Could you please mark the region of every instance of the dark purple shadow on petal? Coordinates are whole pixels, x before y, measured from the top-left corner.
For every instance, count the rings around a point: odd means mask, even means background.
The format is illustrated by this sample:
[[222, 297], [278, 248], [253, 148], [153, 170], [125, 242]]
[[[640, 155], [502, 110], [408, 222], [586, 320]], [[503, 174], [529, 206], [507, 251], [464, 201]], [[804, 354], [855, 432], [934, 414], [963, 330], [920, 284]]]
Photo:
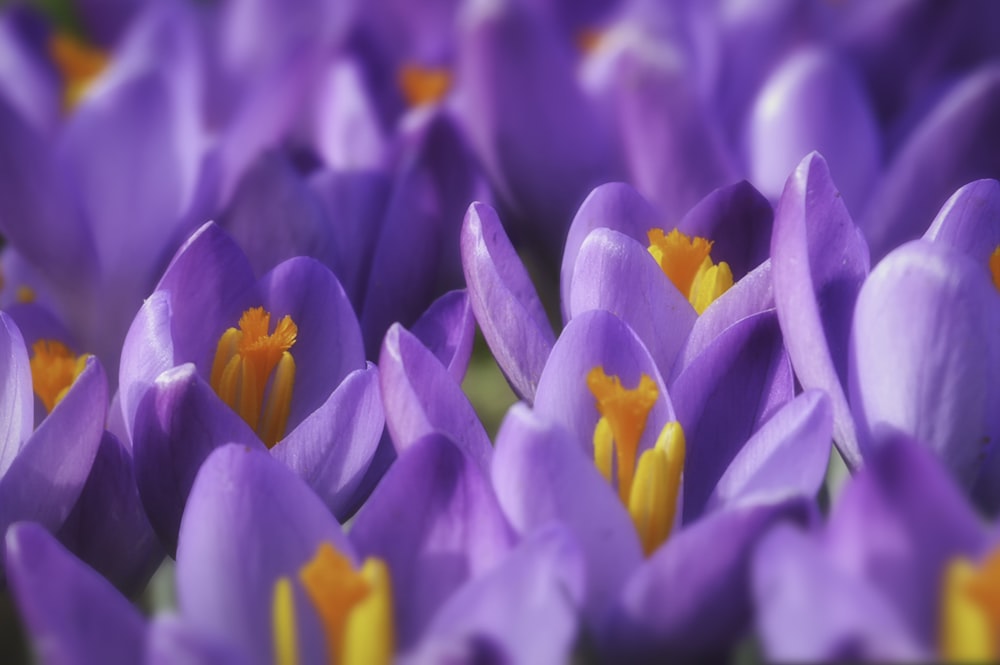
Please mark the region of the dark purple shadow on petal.
[[992, 179], [976, 181], [963, 186], [954, 193], [943, 206], [923, 237], [926, 239], [944, 243], [964, 252], [982, 266], [988, 267], [990, 255], [1000, 246], [1000, 183]]
[[663, 375], [668, 376], [698, 316], [688, 301], [670, 281], [644, 245], [621, 233], [607, 228], [597, 228], [589, 235], [580, 248], [570, 290], [569, 314], [571, 318], [589, 310], [599, 309], [611, 312], [631, 327], [644, 344]]
[[988, 547], [988, 535], [979, 518], [940, 462], [917, 441], [898, 436], [877, 448], [863, 470], [846, 486], [828, 520], [825, 547], [830, 557], [844, 570], [850, 570], [876, 587], [900, 613], [913, 635], [927, 641], [924, 647], [936, 647], [940, 615], [939, 599], [944, 565], [954, 556], [961, 555], [978, 561]]
[[78, 500], [57, 534], [60, 542], [107, 579], [127, 596], [134, 597], [141, 593], [163, 559], [165, 554], [145, 514], [136, 485], [131, 455], [112, 433], [104, 432], [92, 468]]
[[888, 599], [864, 579], [837, 568], [811, 536], [788, 525], [779, 525], [763, 538], [753, 555], [752, 580], [755, 602], [757, 631], [760, 636], [765, 656], [771, 662], [827, 662], [836, 661], [909, 662], [933, 660], [933, 654], [924, 651], [915, 640]]
[[564, 428], [540, 418], [522, 405], [514, 405], [498, 430], [492, 474], [493, 483], [500, 504], [514, 529], [524, 538], [553, 523], [563, 523], [574, 535], [579, 543], [588, 573], [582, 610], [591, 626], [599, 626], [631, 570], [642, 561], [642, 551], [633, 523], [617, 494], [597, 470], [592, 459], [581, 453], [579, 445]]
[[665, 222], [657, 211], [631, 186], [625, 183], [614, 182], [597, 186], [581, 204], [571, 224], [565, 245], [560, 273], [560, 290], [564, 321], [569, 322], [569, 308], [572, 280], [579, 251], [586, 237], [596, 228], [609, 228], [632, 238], [641, 244], [648, 244], [647, 232], [653, 228], [662, 228]]
[[996, 150], [999, 129], [996, 120], [1000, 110], [1000, 66], [992, 62], [969, 74], [947, 94], [913, 132], [891, 162], [863, 216], [861, 225], [870, 243], [873, 257], [881, 257], [905, 241], [919, 237], [933, 215], [958, 187], [973, 180], [1000, 177], [1000, 151]]
[[61, 120], [62, 85], [59, 75], [51, 65], [46, 54], [50, 27], [40, 13], [27, 6], [12, 6], [6, 8], [0, 17], [0, 60], [4, 65], [0, 70], [0, 94], [8, 105], [40, 133], [47, 136], [54, 132]]
[[533, 401], [542, 367], [556, 339], [536, 290], [523, 264], [510, 242], [494, 209], [486, 204], [475, 202], [467, 210], [461, 231], [462, 262], [472, 308], [483, 334], [498, 364], [514, 391], [525, 400]]
[[356, 500], [354, 496], [372, 460], [384, 428], [384, 419], [377, 368], [369, 362], [367, 369], [352, 371], [326, 402], [309, 415], [285, 438], [271, 449], [272, 455], [298, 473], [341, 521], [346, 520]]
[[856, 297], [869, 268], [868, 250], [859, 230], [854, 225], [830, 176], [828, 167], [821, 156], [813, 152], [805, 158], [789, 178], [776, 211], [772, 242], [772, 273], [775, 301], [786, 346], [798, 379], [804, 388], [817, 388], [827, 391], [833, 403], [835, 442], [848, 467], [859, 468], [862, 456], [846, 396], [848, 342]]
[[401, 452], [424, 436], [437, 432], [448, 436], [484, 470], [488, 470], [493, 451], [488, 437], [475, 411], [458, 384], [434, 355], [415, 336], [396, 323], [387, 332], [379, 362], [382, 394], [385, 407], [386, 423], [397, 451]]
[[871, 448], [887, 429], [907, 434], [933, 449], [964, 485], [970, 488], [988, 449], [1000, 439], [1000, 417], [995, 408], [1000, 395], [1000, 352], [996, 351], [997, 333], [1000, 328], [1000, 298], [984, 270], [965, 254], [945, 245], [918, 239], [893, 251], [876, 266], [858, 294], [851, 344], [849, 395], [859, 435]]
[[475, 320], [468, 292], [463, 289], [448, 292], [436, 299], [413, 325], [411, 331], [435, 356], [448, 371], [457, 384], [462, 382], [470, 360], [475, 332]]
[[0, 366], [0, 412], [3, 416], [0, 420], [0, 477], [6, 474], [33, 431], [34, 399], [28, 352], [21, 332], [11, 315], [0, 311], [0, 356], [6, 360]]
[[[274, 584], [283, 575], [297, 582], [299, 569], [314, 557], [320, 544], [326, 541], [356, 564], [353, 548], [329, 510], [299, 477], [262, 450], [254, 450], [241, 445], [224, 445], [207, 458], [195, 480], [180, 529], [176, 573], [177, 598], [181, 614], [205, 631], [206, 636], [228, 641], [243, 648], [257, 662], [269, 662], [274, 652], [272, 644], [272, 611]], [[325, 645], [316, 613], [297, 583], [295, 614], [301, 654], [325, 654]]]
[[229, 442], [263, 449], [263, 444], [238, 415], [217, 397], [191, 364], [185, 364], [161, 374], [144, 396], [137, 409], [133, 433], [133, 450], [136, 481], [143, 504], [152, 526], [168, 554], [173, 554], [177, 548], [177, 535], [184, 506], [199, 468], [214, 449]]
[[32, 640], [36, 656], [44, 662], [142, 663], [145, 637], [144, 621], [138, 610], [97, 573], [75, 558], [38, 524], [20, 522], [9, 529], [6, 536], [7, 574], [20, 611]]
[[735, 280], [739, 280], [769, 257], [774, 213], [770, 203], [761, 193], [748, 182], [744, 180], [714, 190], [695, 205], [677, 225], [678, 230], [688, 235], [706, 238], [713, 242], [711, 256], [716, 263], [724, 261], [729, 264]]
[[628, 662], [662, 662], [670, 658], [687, 661], [724, 656], [746, 629], [751, 621], [750, 555], [762, 536], [777, 523], [787, 520], [805, 523], [814, 518], [815, 510], [813, 502], [798, 498], [779, 503], [744, 507], [717, 512], [682, 530], [664, 544], [632, 575], [623, 588], [620, 602], [609, 622], [604, 640], [607, 653]]
[[751, 437], [794, 393], [794, 380], [774, 310], [746, 317], [722, 333], [686, 368], [671, 388], [678, 419], [684, 430], [687, 446], [684, 474], [683, 519], [686, 525], [701, 515], [714, 488], [726, 469]]
[[539, 415], [567, 429], [588, 458], [593, 458], [593, 433], [600, 417], [595, 399], [587, 384], [587, 376], [595, 367], [602, 366], [606, 374], [618, 376], [623, 386], [630, 389], [637, 387], [643, 373], [653, 379], [659, 390], [658, 399], [649, 413], [646, 428], [640, 441], [639, 450], [643, 451], [654, 446], [663, 425], [675, 419], [674, 408], [656, 364], [636, 334], [616, 316], [604, 310], [591, 310], [576, 317], [569, 322], [557, 341], [542, 374], [534, 408]]
[[829, 399], [821, 390], [807, 390], [784, 405], [755, 432], [734, 458], [717, 483], [706, 505], [706, 513], [728, 505], [765, 500], [772, 501], [790, 496], [815, 497], [824, 482], [830, 453], [832, 436], [832, 410]]
[[513, 536], [490, 485], [477, 464], [445, 436], [433, 434], [418, 440], [402, 452], [356, 517], [350, 535], [360, 557], [378, 556], [388, 564], [392, 583], [397, 645], [401, 651], [412, 647], [437, 610], [460, 586], [490, 569], [501, 560], [511, 545]]

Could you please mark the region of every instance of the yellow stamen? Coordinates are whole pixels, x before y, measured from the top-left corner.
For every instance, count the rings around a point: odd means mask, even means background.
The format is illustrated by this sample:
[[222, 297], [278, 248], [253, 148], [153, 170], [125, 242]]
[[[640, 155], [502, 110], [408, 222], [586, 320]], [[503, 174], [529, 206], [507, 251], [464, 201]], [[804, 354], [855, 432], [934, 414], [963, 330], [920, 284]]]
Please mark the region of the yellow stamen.
[[443, 67], [427, 67], [413, 63], [409, 63], [402, 66], [398, 74], [398, 85], [408, 106], [412, 108], [419, 106], [436, 103], [446, 95], [451, 86], [451, 75], [448, 69]]
[[644, 452], [640, 458], [635, 479], [629, 498], [628, 509], [640, 538], [644, 552], [648, 556], [667, 540], [673, 527], [676, 515], [686, 450], [684, 434], [679, 422], [670, 422], [663, 428], [654, 448]]
[[[617, 464], [617, 476], [619, 496], [623, 502], [627, 502], [631, 489], [634, 473], [636, 455], [649, 413], [658, 398], [658, 389], [652, 378], [645, 374], [641, 376], [638, 387], [631, 389], [624, 388], [618, 377], [606, 375], [602, 367], [596, 367], [588, 373], [587, 384], [597, 403], [597, 408], [607, 425], [601, 425], [599, 421], [595, 434], [595, 456], [608, 457], [607, 431], [610, 430], [615, 454], [614, 460]], [[610, 465], [600, 459], [596, 459], [599, 468], [610, 476]]]
[[272, 447], [283, 438], [290, 409], [295, 373], [295, 364], [289, 350], [296, 342], [298, 328], [289, 316], [283, 317], [269, 335], [270, 314], [261, 307], [246, 310], [240, 318], [239, 329], [229, 327], [219, 339], [210, 377], [210, 383], [214, 391], [255, 430], [268, 447]]
[[648, 250], [677, 289], [685, 296], [700, 315], [716, 299], [733, 285], [732, 273], [725, 261], [715, 265], [710, 258], [712, 242], [700, 237], [691, 238], [675, 229], [666, 235], [661, 229], [653, 228], [647, 234], [650, 243]]
[[942, 595], [941, 634], [941, 654], [943, 659], [952, 662], [994, 662], [1000, 659], [1000, 585], [1000, 549], [994, 551], [978, 568], [967, 559], [957, 558], [948, 563], [945, 571]]
[[88, 355], [76, 355], [60, 342], [53, 340], [39, 340], [32, 345], [33, 354], [30, 363], [33, 389], [49, 414], [64, 397], [85, 366]]
[[31, 287], [24, 285], [17, 287], [16, 294], [16, 300], [20, 303], [30, 303], [35, 301], [36, 297], [35, 291]]
[[1000, 245], [998, 245], [989, 258], [989, 266], [993, 280], [994, 286], [1000, 291]]
[[322, 543], [312, 560], [301, 568], [299, 578], [321, 620], [327, 640], [331, 657], [330, 662], [345, 665], [390, 663], [394, 650], [393, 610], [388, 570], [383, 562], [374, 558], [366, 560], [360, 572], [355, 572], [349, 560], [328, 543]]
[[289, 578], [281, 577], [275, 584], [272, 603], [272, 626], [274, 646], [274, 656], [276, 665], [296, 665], [300, 662], [297, 637], [293, 590]]
[[63, 32], [56, 32], [49, 41], [49, 50], [53, 61], [63, 80], [64, 89], [63, 96], [63, 110], [72, 110], [83, 98], [94, 81], [105, 69], [109, 60], [107, 53], [89, 45], [70, 34]]

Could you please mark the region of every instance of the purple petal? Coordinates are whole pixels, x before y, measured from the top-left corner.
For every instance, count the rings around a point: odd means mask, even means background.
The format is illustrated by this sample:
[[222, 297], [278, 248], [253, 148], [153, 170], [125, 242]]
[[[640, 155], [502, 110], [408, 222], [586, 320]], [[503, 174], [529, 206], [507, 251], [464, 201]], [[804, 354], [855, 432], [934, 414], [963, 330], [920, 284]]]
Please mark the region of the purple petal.
[[385, 405], [386, 423], [397, 451], [401, 452], [424, 436], [437, 432], [448, 436], [484, 470], [489, 468], [492, 452], [490, 441], [479, 419], [460, 386], [448, 373], [435, 356], [415, 336], [396, 323], [387, 331], [379, 362], [383, 400]]
[[7, 573], [20, 611], [33, 642], [36, 657], [45, 662], [74, 663], [98, 662], [112, 664], [142, 663], [145, 637], [144, 621], [137, 609], [98, 574], [76, 559], [39, 525], [21, 522], [7, 530], [6, 543]]
[[32, 390], [32, 379], [27, 349], [21, 333], [11, 316], [4, 312], [0, 312], [0, 355], [6, 362], [0, 364], [0, 412], [3, 416], [0, 420], [0, 477], [6, 475], [14, 460], [31, 435], [34, 428], [34, 396]]
[[482, 640], [493, 642], [507, 662], [542, 665], [569, 661], [578, 630], [577, 605], [582, 592], [585, 569], [578, 546], [570, 533], [553, 525], [526, 539], [490, 572], [459, 589], [437, 613], [422, 639], [424, 651], [430, 644], [439, 649], [445, 644], [459, 644]]
[[768, 198], [775, 199], [781, 194], [787, 176], [806, 155], [814, 150], [824, 155], [850, 209], [860, 211], [880, 170], [881, 150], [879, 129], [865, 90], [850, 62], [833, 50], [818, 48], [798, 50], [785, 60], [771, 75], [760, 91], [750, 115], [747, 143], [751, 174]]
[[199, 468], [213, 450], [227, 443], [239, 443], [248, 447], [263, 448], [263, 443], [242, 419], [215, 395], [190, 363], [162, 373], [146, 393], [136, 412], [133, 434], [133, 452], [137, 486], [150, 522], [168, 553], [176, 552], [178, 531], [184, 506]]
[[274, 323], [288, 314], [299, 328], [291, 354], [296, 360], [294, 391], [287, 428], [292, 429], [327, 400], [330, 395], [350, 372], [366, 367], [360, 329], [352, 307], [341, 285], [327, 268], [313, 259], [298, 257], [284, 262], [262, 278], [260, 284], [265, 309], [270, 312]]
[[569, 314], [571, 318], [590, 310], [601, 309], [613, 313], [630, 326], [646, 347], [662, 374], [668, 375], [698, 316], [686, 297], [677, 290], [643, 244], [638, 243], [626, 235], [610, 229], [600, 228], [592, 232], [580, 247], [570, 290]]
[[330, 396], [326, 402], [312, 413], [272, 449], [272, 455], [298, 473], [318, 495], [338, 518], [345, 519], [349, 514], [348, 509], [355, 504], [355, 494], [373, 458], [384, 427], [384, 420], [377, 367], [370, 363], [366, 369], [353, 371]]
[[579, 445], [562, 427], [547, 422], [522, 405], [515, 405], [508, 413], [498, 432], [492, 473], [493, 483], [501, 506], [514, 529], [524, 537], [554, 522], [565, 524], [579, 541], [587, 572], [584, 612], [592, 625], [598, 625], [611, 606], [630, 571], [642, 560], [642, 552], [633, 523], [614, 490], [597, 470], [593, 461], [581, 453]]
[[788, 359], [783, 347], [780, 330], [773, 310], [742, 319], [718, 336], [684, 371], [671, 387], [678, 419], [684, 430], [687, 442], [687, 451], [684, 474], [683, 514], [685, 524], [697, 519], [723, 473], [754, 432], [794, 395], [794, 381]]
[[242, 665], [246, 663], [242, 653], [229, 644], [216, 638], [208, 636], [201, 627], [179, 617], [160, 613], [151, 619], [147, 633], [145, 661], [148, 665], [169, 665], [182, 662], [186, 665]]
[[0, 480], [0, 532], [4, 532], [9, 524], [17, 520], [30, 520], [38, 522], [53, 532], [60, 527], [72, 509], [85, 485], [101, 441], [108, 405], [107, 381], [104, 371], [96, 357], [91, 356], [87, 360], [83, 370], [60, 402], [32, 434]]
[[967, 487], [973, 482], [985, 447], [1000, 438], [1000, 422], [995, 409], [1000, 360], [994, 350], [1000, 314], [1000, 300], [985, 271], [965, 255], [942, 244], [914, 240], [894, 251], [875, 267], [858, 296], [851, 344], [850, 397], [860, 435], [872, 446], [888, 429], [905, 433], [934, 449]]
[[808, 390], [783, 406], [754, 433], [734, 458], [716, 485], [706, 505], [706, 512], [734, 503], [769, 501], [796, 495], [815, 497], [824, 481], [828, 464], [832, 434], [832, 411], [829, 398], [822, 391]]
[[895, 609], [877, 589], [839, 569], [829, 561], [818, 543], [805, 534], [789, 526], [780, 525], [761, 540], [753, 559], [753, 581], [758, 627], [767, 660], [777, 662], [826, 662], [840, 660], [865, 660], [875, 662], [910, 662], [932, 659], [915, 641]]
[[987, 179], [973, 182], [963, 186], [952, 195], [942, 208], [923, 237], [926, 239], [945, 243], [966, 253], [982, 266], [988, 266], [990, 256], [1000, 244], [1000, 184], [995, 180]]
[[127, 595], [134, 596], [142, 591], [164, 557], [164, 552], [146, 516], [137, 490], [131, 455], [112, 433], [104, 432], [92, 468], [78, 500], [57, 535], [62, 543]]
[[751, 619], [750, 554], [763, 535], [776, 524], [786, 520], [806, 522], [812, 518], [814, 510], [809, 502], [798, 499], [777, 504], [753, 506], [717, 512], [680, 531], [656, 551], [631, 577], [623, 588], [620, 604], [608, 626], [607, 643], [617, 658], [638, 662], [661, 662], [669, 658], [688, 661], [723, 655], [747, 627]]
[[389, 566], [393, 589], [398, 649], [405, 650], [413, 645], [438, 609], [458, 587], [494, 566], [509, 549], [512, 536], [492, 489], [476, 463], [444, 436], [433, 434], [416, 442], [403, 452], [355, 518], [350, 537], [361, 557], [378, 556]]
[[648, 242], [646, 234], [651, 228], [660, 228], [663, 223], [659, 213], [631, 185], [616, 182], [601, 185], [594, 189], [580, 206], [571, 224], [565, 245], [560, 274], [560, 285], [564, 319], [568, 322], [569, 316], [570, 291], [577, 259], [581, 246], [593, 230], [599, 228], [609, 228], [627, 235], [641, 244]]
[[[255, 662], [269, 662], [272, 654], [272, 596], [275, 582], [283, 575], [296, 579], [300, 568], [315, 555], [319, 545], [325, 541], [353, 560], [353, 549], [327, 508], [299, 477], [264, 452], [237, 445], [225, 445], [208, 457], [194, 482], [181, 526], [177, 555], [176, 580], [178, 601], [182, 615], [205, 631], [206, 636], [226, 640], [245, 649]], [[296, 614], [302, 651], [317, 653], [321, 643], [309, 641], [321, 638], [314, 611], [297, 606]]]
[[875, 257], [880, 257], [907, 240], [919, 237], [937, 210], [958, 187], [973, 180], [1000, 176], [1000, 153], [994, 148], [998, 139], [995, 119], [1000, 111], [1000, 66], [991, 64], [974, 71], [952, 89], [912, 133], [902, 149], [898, 151], [879, 184], [878, 191], [865, 210], [862, 224]]
[[470, 360], [475, 332], [475, 321], [468, 292], [464, 290], [455, 290], [447, 293], [436, 299], [414, 324], [411, 331], [438, 359], [448, 370], [450, 376], [458, 383], [462, 381]]
[[635, 388], [643, 373], [655, 380], [660, 396], [649, 413], [647, 425], [639, 444], [639, 451], [652, 448], [664, 424], [675, 419], [673, 406], [655, 362], [634, 332], [616, 316], [603, 310], [591, 310], [576, 317], [567, 324], [554, 347], [540, 379], [534, 408], [538, 414], [567, 429], [587, 456], [593, 456], [593, 434], [599, 418], [596, 401], [587, 384], [587, 374], [596, 367], [603, 367], [606, 374], [618, 376], [625, 388]]
[[61, 108], [61, 88], [58, 75], [50, 65], [44, 54], [48, 31], [41, 18], [25, 7], [7, 6], [0, 15], [0, 94], [22, 118], [31, 123], [34, 129], [44, 135], [54, 131], [60, 122]]
[[776, 212], [772, 243], [772, 266], [775, 300], [786, 347], [797, 377], [804, 388], [820, 388], [831, 397], [834, 416], [834, 438], [841, 455], [851, 469], [861, 465], [861, 453], [845, 392], [847, 373], [847, 353], [851, 321], [858, 290], [868, 271], [869, 261], [867, 248], [858, 230], [854, 225], [831, 179], [826, 163], [818, 154], [813, 153], [805, 158], [788, 180]]
[[489, 205], [473, 203], [466, 214], [461, 233], [462, 261], [473, 311], [485, 338], [508, 381], [518, 394], [529, 401], [534, 399], [538, 380], [555, 338], [541, 302], [525, 268], [506, 235], [496, 213]]
[[362, 66], [354, 57], [347, 56], [339, 58], [328, 66], [318, 83], [314, 96], [312, 120], [313, 145], [325, 164], [335, 172], [355, 172], [381, 169], [388, 161], [389, 145], [372, 99], [363, 77]]

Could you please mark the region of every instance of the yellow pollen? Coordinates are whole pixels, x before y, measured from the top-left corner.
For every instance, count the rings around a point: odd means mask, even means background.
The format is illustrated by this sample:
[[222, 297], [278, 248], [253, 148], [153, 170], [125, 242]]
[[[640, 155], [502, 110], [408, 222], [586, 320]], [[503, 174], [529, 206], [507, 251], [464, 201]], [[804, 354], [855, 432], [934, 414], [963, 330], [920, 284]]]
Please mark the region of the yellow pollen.
[[998, 245], [989, 258], [989, 266], [993, 281], [994, 286], [1000, 291], [1000, 245]]
[[411, 108], [439, 102], [451, 88], [451, 75], [448, 69], [444, 67], [428, 67], [409, 62], [401, 67], [398, 74], [398, 85], [407, 104]]
[[700, 315], [706, 308], [733, 285], [732, 271], [724, 261], [717, 265], [709, 258], [713, 242], [700, 237], [692, 238], [675, 229], [666, 235], [661, 229], [653, 228], [647, 234], [650, 243], [648, 250], [674, 285], [689, 301]]
[[68, 33], [57, 32], [50, 38], [49, 45], [50, 55], [63, 80], [63, 108], [67, 111], [72, 110], [82, 99], [95, 79], [101, 74], [108, 64], [109, 58], [106, 52], [89, 45]]
[[328, 543], [322, 543], [312, 560], [300, 569], [299, 578], [323, 625], [330, 653], [330, 662], [345, 665], [379, 664], [391, 662], [395, 648], [390, 581], [387, 566], [380, 560], [371, 557], [365, 561], [360, 571], [355, 571], [349, 560]]
[[60, 342], [53, 340], [39, 340], [32, 345], [32, 356], [30, 362], [30, 367], [34, 392], [46, 408], [47, 414], [51, 412], [64, 397], [85, 366], [88, 355], [76, 355]]
[[247, 309], [241, 316], [238, 328], [229, 328], [219, 339], [210, 377], [210, 385], [223, 401], [232, 408], [254, 429], [269, 448], [283, 438], [290, 410], [296, 363], [288, 350], [296, 343], [297, 327], [289, 316], [283, 317], [277, 324], [273, 333], [269, 333], [271, 315], [261, 307]]
[[940, 645], [942, 659], [951, 662], [996, 662], [1000, 657], [1000, 548], [991, 553], [978, 568], [966, 558], [955, 558], [945, 568], [942, 596]]
[[17, 287], [16, 294], [16, 300], [20, 303], [30, 303], [35, 301], [36, 297], [35, 291], [31, 287], [24, 285]]
[[658, 398], [658, 389], [652, 378], [645, 374], [641, 376], [638, 387], [631, 389], [623, 387], [618, 376], [608, 376], [601, 367], [596, 367], [588, 373], [587, 384], [596, 401], [597, 410], [602, 414], [594, 433], [595, 463], [607, 479], [612, 477], [612, 458], [617, 467], [617, 480], [619, 495], [622, 501], [627, 503], [632, 487], [637, 451], [649, 413]]
[[675, 521], [686, 452], [685, 438], [682, 427], [675, 421], [667, 424], [661, 432], [654, 448], [647, 450], [641, 455], [627, 506], [639, 536], [645, 554], [649, 556], [668, 539]]

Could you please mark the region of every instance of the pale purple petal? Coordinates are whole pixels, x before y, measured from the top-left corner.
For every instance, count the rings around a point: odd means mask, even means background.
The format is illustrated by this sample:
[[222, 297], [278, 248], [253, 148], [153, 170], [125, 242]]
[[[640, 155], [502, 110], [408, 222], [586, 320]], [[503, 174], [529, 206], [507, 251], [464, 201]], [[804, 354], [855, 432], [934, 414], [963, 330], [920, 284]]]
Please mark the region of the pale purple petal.
[[945, 243], [966, 253], [983, 266], [988, 266], [990, 256], [1000, 245], [1000, 183], [992, 179], [976, 181], [963, 186], [952, 195], [942, 208], [923, 237], [926, 239]]
[[448, 292], [436, 299], [413, 325], [411, 331], [438, 359], [448, 370], [450, 376], [459, 384], [463, 379], [470, 360], [475, 332], [475, 320], [468, 292], [463, 289]]
[[34, 428], [34, 395], [32, 391], [32, 379], [27, 349], [21, 333], [11, 316], [4, 312], [0, 312], [0, 356], [6, 360], [0, 364], [0, 412], [3, 416], [0, 420], [0, 477], [6, 474], [18, 453], [31, 435]]
[[147, 632], [145, 660], [146, 665], [175, 665], [179, 663], [186, 665], [245, 665], [246, 661], [241, 652], [226, 642], [215, 637], [208, 636], [200, 626], [184, 619], [170, 614], [158, 613], [150, 621]]

